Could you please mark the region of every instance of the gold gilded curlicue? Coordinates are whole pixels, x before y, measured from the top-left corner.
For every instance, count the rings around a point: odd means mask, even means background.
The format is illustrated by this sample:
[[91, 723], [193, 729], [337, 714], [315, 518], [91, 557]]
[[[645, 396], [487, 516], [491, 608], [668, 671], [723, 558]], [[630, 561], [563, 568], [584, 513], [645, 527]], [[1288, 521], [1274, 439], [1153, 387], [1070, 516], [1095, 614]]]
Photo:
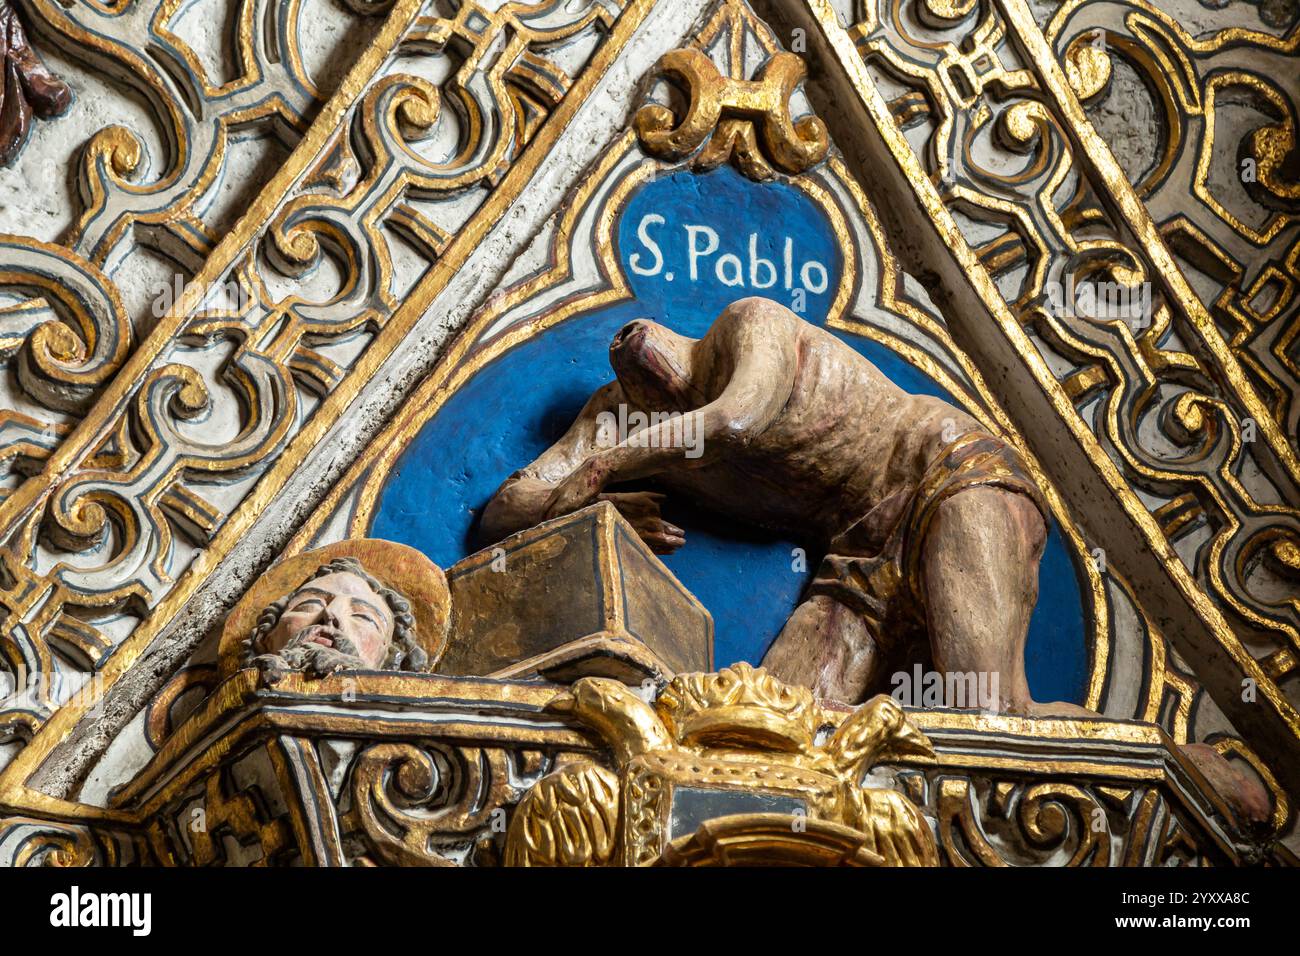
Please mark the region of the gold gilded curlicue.
[[753, 81], [723, 76], [707, 54], [693, 47], [672, 50], [660, 59], [656, 69], [686, 87], [690, 103], [679, 123], [669, 107], [649, 103], [638, 111], [634, 125], [646, 153], [671, 162], [685, 158], [704, 145], [691, 164], [696, 170], [710, 170], [733, 158], [741, 171], [751, 179], [762, 181], [773, 179], [778, 171], [798, 175], [825, 159], [830, 147], [827, 128], [819, 118], [811, 115], [792, 120], [790, 98], [808, 71], [801, 57], [783, 50], [772, 55]]

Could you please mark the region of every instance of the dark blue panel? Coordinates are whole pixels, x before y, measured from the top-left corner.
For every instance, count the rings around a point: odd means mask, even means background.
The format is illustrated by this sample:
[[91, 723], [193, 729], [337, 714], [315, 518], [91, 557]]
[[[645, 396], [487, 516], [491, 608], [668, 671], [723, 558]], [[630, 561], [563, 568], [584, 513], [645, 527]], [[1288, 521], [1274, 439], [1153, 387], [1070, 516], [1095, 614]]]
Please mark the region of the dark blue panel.
[[[794, 289], [785, 289], [787, 260], [793, 287], [808, 278], [805, 318], [822, 323], [842, 269], [838, 248], [822, 214], [804, 194], [782, 183], [757, 185], [726, 167], [705, 175], [682, 173], [650, 182], [632, 197], [618, 225], [618, 253], [637, 299], [575, 317], [512, 349], [475, 374], [422, 430], [396, 464], [380, 496], [370, 534], [416, 546], [445, 568], [477, 549], [476, 515], [505, 476], [533, 459], [563, 433], [594, 390], [612, 378], [607, 359], [608, 343], [623, 323], [646, 316], [689, 336], [701, 336], [724, 306], [745, 295], [763, 294], [792, 305]], [[687, 531], [687, 545], [664, 561], [713, 614], [716, 627], [715, 661], [718, 667], [741, 659], [757, 663], [795, 604], [816, 562], [804, 573], [792, 571], [792, 542], [749, 528], [738, 528], [679, 501], [665, 507], [667, 516]], [[1040, 575], [1041, 596], [1031, 626], [1027, 656], [1030, 687], [1037, 700], [1082, 700], [1087, 662], [1078, 578], [1054, 526]], [[853, 335], [839, 335], [907, 391], [949, 397], [934, 381], [884, 347]], [[708, 233], [686, 226], [708, 227], [718, 235], [715, 251]], [[638, 236], [638, 229], [657, 246], [658, 258]], [[819, 267], [826, 271], [826, 288], [821, 292]], [[752, 279], [773, 285], [754, 289]], [[738, 275], [744, 285], [726, 285]], [[696, 279], [691, 281], [692, 247]]]

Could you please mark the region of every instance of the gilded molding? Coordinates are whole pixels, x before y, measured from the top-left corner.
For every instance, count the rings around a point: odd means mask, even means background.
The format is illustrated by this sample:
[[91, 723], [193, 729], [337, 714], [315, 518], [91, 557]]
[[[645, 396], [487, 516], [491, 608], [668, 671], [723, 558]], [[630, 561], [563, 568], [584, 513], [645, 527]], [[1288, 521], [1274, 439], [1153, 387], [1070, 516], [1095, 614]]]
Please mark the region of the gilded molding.
[[[1161, 565], [1173, 591], [1204, 624], [1236, 669], [1226, 677], [1220, 664], [1202, 675], [1229, 716], [1265, 721], [1269, 728], [1240, 727], [1277, 762], [1281, 739], [1300, 743], [1300, 713], [1271, 674], [1270, 654], [1293, 651], [1297, 637], [1295, 603], [1257, 593], [1254, 556], [1264, 541], [1289, 538], [1300, 517], [1286, 501], [1297, 500], [1290, 451], [1232, 360], [1224, 355], [1164, 246], [1142, 229], [1142, 213], [1107, 149], [1083, 117], [1063, 71], [1019, 0], [977, 3], [900, 20], [893, 0], [863, 5], [860, 21], [846, 32], [825, 0], [807, 0], [807, 7], [932, 223], [1050, 402]], [[1095, 278], [1151, 295], [1151, 307], [1143, 323], [1066, 308], [1050, 292]], [[1193, 547], [1189, 522], [1176, 520], [1189, 503], [1205, 510], [1212, 533], [1207, 546]], [[963, 43], [911, 35], [926, 19], [968, 33]], [[1243, 678], [1252, 681], [1266, 709], [1234, 705]], [[1096, 63], [1076, 58], [1074, 73], [1084, 92], [1098, 81]], [[1258, 424], [1260, 440], [1251, 445], [1241, 434], [1247, 420]]]
[[[410, 328], [504, 209], [515, 199], [552, 143], [653, 4], [635, 0], [619, 13], [606, 4], [508, 4], [490, 14], [467, 2], [451, 20], [424, 15], [416, 0], [398, 0], [374, 44], [364, 53], [293, 155], [212, 254], [179, 301], [139, 346], [84, 421], [59, 445], [40, 474], [19, 486], [0, 506], [18, 592], [6, 594], [5, 606], [40, 604], [38, 617], [6, 632], [0, 644], [11, 667], [21, 674], [49, 674], [49, 637], [73, 608], [140, 619], [128, 637], [99, 635], [111, 651], [99, 663], [107, 685], [122, 673], [217, 564]], [[411, 200], [449, 200], [459, 223], [423, 245], [424, 271], [393, 288], [388, 238], [379, 236], [380, 225], [438, 235], [407, 207]], [[86, 709], [67, 704], [39, 745], [26, 747], [0, 777], [0, 799], [21, 803], [26, 776]], [[266, 269], [306, 274], [323, 255], [344, 267], [326, 307], [297, 292], [273, 293], [265, 281]], [[445, 96], [458, 100], [465, 145], [450, 161], [435, 160], [419, 150]], [[391, 71], [399, 55], [444, 57], [471, 51], [439, 91], [422, 78]], [[232, 403], [241, 427], [236, 440], [209, 445], [186, 424], [210, 415], [216, 402]], [[574, 79], [543, 56], [559, 41], [586, 33], [600, 41]], [[228, 394], [213, 393], [191, 361], [194, 349], [234, 348], [223, 368]], [[230, 276], [250, 303], [241, 313], [211, 305], [209, 291]], [[23, 735], [29, 737], [54, 709], [40, 697], [24, 716]], [[477, 207], [453, 203], [463, 193], [486, 190], [489, 197]], [[219, 505], [212, 496], [234, 479], [244, 491]], [[364, 347], [330, 351], [329, 344], [358, 339]], [[539, 143], [521, 162], [525, 142]]]
[[[717, 863], [730, 846], [739, 862], [793, 853], [791, 843], [802, 844], [802, 861], [879, 863], [914, 839], [934, 843], [940, 865], [1069, 865], [1238, 864], [1259, 850], [1237, 840], [1224, 806], [1161, 730], [1148, 724], [1102, 720], [1037, 720], [951, 711], [897, 711], [898, 725], [889, 708], [829, 709], [797, 689], [776, 687], [745, 666], [711, 674], [682, 675], [650, 707], [618, 682], [586, 678], [569, 691], [552, 684], [451, 679], [428, 674], [357, 674], [311, 680], [292, 675], [272, 689], [261, 687], [250, 669], [231, 676], [171, 738], [92, 829], [119, 834], [118, 843], [141, 844], [164, 865], [270, 865], [302, 861], [317, 865], [494, 865], [525, 862], [652, 862], [659, 857], [671, 787], [716, 787], [742, 769], [746, 794], [767, 790], [810, 796], [805, 841], [785, 814], [742, 815], [733, 826], [706, 828], [670, 839], [664, 863]], [[865, 780], [835, 768], [874, 763]], [[873, 823], [872, 807], [884, 800], [894, 811]], [[925, 831], [899, 829], [899, 819], [924, 820]], [[547, 826], [554, 813], [570, 814], [562, 831]], [[190, 835], [199, 820], [206, 836], [197, 846]], [[597, 706], [612, 690], [618, 706]], [[918, 749], [903, 745], [913, 738], [930, 742]]]

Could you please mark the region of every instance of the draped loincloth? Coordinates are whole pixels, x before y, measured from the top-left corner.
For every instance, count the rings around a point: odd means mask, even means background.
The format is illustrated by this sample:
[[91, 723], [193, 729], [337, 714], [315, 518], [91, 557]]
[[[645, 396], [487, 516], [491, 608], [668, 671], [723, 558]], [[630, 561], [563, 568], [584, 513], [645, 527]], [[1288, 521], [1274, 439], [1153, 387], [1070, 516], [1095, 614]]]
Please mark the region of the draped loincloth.
[[824, 595], [834, 599], [862, 617], [881, 651], [891, 655], [924, 636], [926, 615], [921, 563], [923, 541], [940, 504], [959, 492], [978, 487], [995, 487], [1023, 495], [1033, 502], [1047, 523], [1047, 507], [1018, 450], [983, 431], [972, 431], [948, 444], [928, 467], [915, 487], [892, 494], [831, 541], [829, 549], [805, 596]]

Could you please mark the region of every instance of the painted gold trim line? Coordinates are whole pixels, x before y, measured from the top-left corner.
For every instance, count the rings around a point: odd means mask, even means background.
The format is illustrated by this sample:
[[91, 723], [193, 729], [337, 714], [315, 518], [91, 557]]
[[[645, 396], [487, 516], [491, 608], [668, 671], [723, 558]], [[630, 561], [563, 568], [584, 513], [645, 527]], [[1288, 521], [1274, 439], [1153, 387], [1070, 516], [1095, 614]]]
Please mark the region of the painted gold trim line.
[[1211, 316], [1174, 261], [1171, 251], [1107, 144], [1092, 125], [1028, 7], [1024, 0], [996, 0], [1038, 77], [1043, 89], [1052, 96], [1076, 148], [1074, 155], [1088, 165], [1092, 184], [1104, 184], [1115, 209], [1155, 266], [1172, 301], [1178, 305], [1227, 380], [1229, 386], [1249, 412], [1277, 458], [1286, 469], [1293, 484], [1300, 481], [1300, 462], [1278, 423], [1243, 372], [1235, 355], [1224, 341]]
[[[284, 476], [296, 469], [370, 379], [509, 206], [520, 197], [538, 166], [657, 1], [630, 0], [610, 33], [578, 79], [492, 193], [385, 324], [339, 388], [324, 401], [229, 518], [207, 548], [199, 552], [172, 589], [113, 654], [101, 672], [107, 690], [133, 664], [280, 491]], [[399, 40], [420, 5], [414, 0], [399, 0], [378, 39], [355, 66], [286, 164], [217, 252], [233, 260], [238, 232], [261, 226], [292, 183], [295, 169], [303, 169], [338, 126], [340, 118]], [[196, 279], [148, 339], [149, 349], [138, 351], [93, 413], [64, 445], [59, 468], [66, 468], [75, 450], [85, 450], [95, 438], [94, 422], [106, 420], [99, 410], [119, 411], [137, 377], [142, 375], [190, 309], [198, 303], [203, 286]], [[35, 792], [24, 783], [76, 726], [89, 705], [78, 703], [61, 707], [0, 774], [0, 806], [27, 807]], [[35, 481], [47, 492], [52, 483], [50, 465]], [[39, 794], [41, 805], [53, 800], [64, 809], [81, 805]], [[210, 282], [225, 269], [206, 266], [200, 275]], [[9, 514], [4, 509], [13, 499], [0, 506], [0, 523]], [[39, 492], [29, 492], [29, 504]]]
[[1134, 493], [1116, 465], [1078, 415], [1065, 392], [965, 240], [867, 72], [866, 67], [829, 0], [805, 0], [813, 22], [830, 49], [895, 162], [912, 186], [917, 202], [930, 219], [974, 291], [1029, 370], [1056, 413], [1145, 544], [1184, 603], [1202, 621], [1219, 646], [1233, 659], [1243, 677], [1253, 678], [1261, 695], [1284, 725], [1293, 741], [1300, 738], [1300, 712], [1286, 699], [1236, 637], [1220, 610], [1196, 583], [1161, 531], [1159, 524]]

